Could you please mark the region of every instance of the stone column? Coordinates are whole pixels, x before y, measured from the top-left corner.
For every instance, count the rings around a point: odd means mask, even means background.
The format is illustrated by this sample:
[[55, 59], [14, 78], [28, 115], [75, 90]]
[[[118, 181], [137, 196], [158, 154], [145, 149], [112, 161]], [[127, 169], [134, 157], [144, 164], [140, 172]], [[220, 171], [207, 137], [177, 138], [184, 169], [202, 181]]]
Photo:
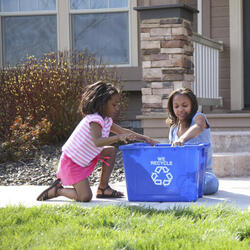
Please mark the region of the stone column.
[[193, 44], [191, 39], [192, 33], [192, 28], [191, 24], [193, 16], [196, 10], [183, 4], [174, 4], [170, 5], [143, 7], [134, 8], [140, 13], [140, 41], [141, 51], [142, 71], [143, 79], [146, 83], [146, 87], [142, 89], [142, 115], [152, 115], [152, 113], [166, 113], [168, 95], [174, 89], [182, 87], [192, 87], [194, 77], [194, 73], [192, 60], [193, 52]]
[[142, 115], [136, 117], [141, 120], [141, 125], [144, 131], [144, 133], [163, 142], [168, 142], [168, 128], [166, 123], [167, 113], [167, 102], [169, 93], [173, 90], [182, 87], [187, 87], [192, 88], [194, 77], [194, 72], [192, 60], [193, 55], [192, 30], [191, 24], [193, 20], [193, 14], [198, 11], [183, 4], [173, 4], [167, 5], [144, 7], [139, 7], [135, 8], [140, 14], [140, 40], [143, 81], [146, 83], [146, 87], [142, 89]]

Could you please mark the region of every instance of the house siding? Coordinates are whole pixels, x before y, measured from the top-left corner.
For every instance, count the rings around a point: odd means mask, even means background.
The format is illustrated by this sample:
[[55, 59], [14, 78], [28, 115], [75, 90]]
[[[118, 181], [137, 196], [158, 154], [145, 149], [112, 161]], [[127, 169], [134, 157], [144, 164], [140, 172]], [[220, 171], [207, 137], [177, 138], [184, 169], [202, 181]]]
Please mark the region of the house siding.
[[223, 100], [223, 110], [230, 110], [230, 55], [229, 22], [229, 0], [212, 0], [211, 3], [211, 38], [217, 41], [222, 41], [224, 45], [224, 51], [220, 54], [219, 83], [219, 93]]

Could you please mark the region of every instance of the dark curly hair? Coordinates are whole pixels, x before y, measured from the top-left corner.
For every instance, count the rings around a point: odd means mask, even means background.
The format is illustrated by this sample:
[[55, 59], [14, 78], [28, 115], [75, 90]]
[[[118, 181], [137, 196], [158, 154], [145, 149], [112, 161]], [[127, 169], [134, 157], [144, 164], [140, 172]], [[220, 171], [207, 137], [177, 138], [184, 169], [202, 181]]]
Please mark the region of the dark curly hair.
[[99, 113], [98, 114], [104, 117], [104, 107], [106, 103], [110, 100], [113, 95], [118, 94], [119, 94], [118, 90], [110, 83], [106, 83], [102, 81], [99, 81], [95, 83], [87, 86], [84, 91], [82, 97], [79, 108], [84, 117], [87, 114]]
[[173, 108], [173, 98], [177, 95], [186, 95], [191, 101], [191, 112], [187, 118], [187, 125], [190, 126], [192, 121], [193, 116], [195, 115], [198, 110], [198, 102], [196, 97], [192, 90], [188, 88], [181, 88], [176, 90], [175, 90], [169, 95], [168, 100], [167, 111], [168, 109], [168, 116], [167, 121], [170, 127], [171, 126], [177, 126], [178, 124], [178, 119], [175, 114]]

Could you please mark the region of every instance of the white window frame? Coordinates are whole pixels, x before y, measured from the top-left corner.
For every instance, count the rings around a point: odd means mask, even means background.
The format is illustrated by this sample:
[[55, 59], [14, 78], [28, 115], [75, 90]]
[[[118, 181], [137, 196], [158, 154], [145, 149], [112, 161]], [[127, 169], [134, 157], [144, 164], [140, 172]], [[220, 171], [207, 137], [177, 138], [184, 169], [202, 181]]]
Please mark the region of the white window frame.
[[2, 17], [0, 14], [0, 66], [2, 69], [3, 63], [2, 64], [3, 59], [3, 51], [2, 36], [3, 38], [2, 29]]
[[[29, 16], [46, 15], [57, 15], [57, 47], [58, 51], [69, 51], [72, 47], [72, 35], [70, 19], [71, 19], [71, 14], [96, 13], [103, 13], [112, 12], [127, 11], [129, 19], [128, 21], [129, 29], [129, 64], [115, 64], [116, 67], [126, 67], [130, 66], [137, 67], [138, 65], [138, 28], [137, 13], [134, 9], [137, 5], [137, 0], [128, 0], [129, 5], [128, 8], [99, 9], [77, 10], [70, 10], [70, 0], [56, 0], [56, 10], [36, 11], [9, 12], [0, 12], [0, 44], [1, 52], [3, 48], [2, 44], [1, 17], [4, 16], [24, 16], [31, 15]], [[0, 67], [3, 63], [3, 54], [4, 53], [0, 53]]]
[[[128, 12], [129, 22], [128, 21], [129, 29], [129, 63], [127, 64], [115, 64], [115, 66], [119, 67], [138, 66], [138, 44], [137, 23], [137, 12], [132, 8], [136, 7], [136, 0], [129, 0], [128, 3], [129, 4], [127, 8], [120, 8], [98, 9], [76, 10], [70, 10], [70, 0], [66, 0], [64, 4], [66, 5], [66, 2], [68, 2], [69, 16], [68, 15], [69, 20], [67, 20], [68, 22], [68, 27], [71, 27], [70, 22], [70, 16], [74, 14], [98, 13], [108, 13], [115, 12], [113, 13], [125, 11]], [[72, 41], [67, 41], [71, 43], [67, 45], [66, 48], [71, 48]], [[72, 38], [72, 32], [71, 30], [67, 31], [70, 33], [70, 38]]]
[[[2, 23], [2, 17], [9, 16], [17, 17], [18, 16], [37, 16], [53, 15], [58, 16], [57, 14], [57, 10], [46, 10], [44, 11], [25, 11], [7, 12], [0, 12], [0, 53], [0, 67], [4, 66], [3, 65], [3, 44]], [[59, 48], [58, 44], [57, 43], [57, 48]], [[57, 35], [57, 41], [59, 40]]]
[[244, 67], [243, 34], [243, 0], [234, 1], [236, 0], [229, 0], [229, 4], [230, 38], [230, 84], [231, 106], [231, 110], [242, 110], [244, 107]]
[[197, 20], [197, 33], [201, 35], [202, 35], [202, 22], [203, 24], [202, 20], [202, 16], [203, 12], [202, 8], [203, 4], [202, 6], [202, 0], [198, 0], [197, 3], [197, 8], [199, 12], [198, 11]]

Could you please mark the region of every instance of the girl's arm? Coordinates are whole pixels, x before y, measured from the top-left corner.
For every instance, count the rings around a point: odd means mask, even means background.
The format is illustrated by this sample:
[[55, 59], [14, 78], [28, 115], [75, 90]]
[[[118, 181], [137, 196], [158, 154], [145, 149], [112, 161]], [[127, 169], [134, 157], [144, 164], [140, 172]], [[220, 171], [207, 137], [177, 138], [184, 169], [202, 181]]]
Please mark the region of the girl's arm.
[[198, 115], [195, 119], [195, 124], [190, 127], [184, 134], [180, 136], [178, 140], [171, 145], [176, 146], [183, 146], [185, 142], [186, 142], [191, 139], [199, 135], [200, 135], [203, 130], [203, 129], [208, 127], [205, 117], [202, 115]]
[[131, 135], [129, 139], [128, 137], [127, 139], [139, 141], [144, 141], [152, 145], [156, 144], [154, 143], [159, 143], [159, 141], [154, 140], [151, 138], [147, 136], [139, 134], [131, 130], [123, 128], [120, 126], [114, 123], [113, 123], [111, 127], [111, 132], [117, 135], [122, 134], [129, 134]]
[[[93, 143], [98, 147], [100, 147], [110, 145], [119, 141], [122, 141], [127, 142], [127, 140], [135, 140], [135, 136], [134, 134], [129, 132], [129, 130], [123, 129], [120, 127], [121, 129], [118, 128], [113, 131], [112, 127], [114, 126], [111, 127], [111, 132], [112, 132], [116, 134], [116, 135], [108, 137], [102, 137], [102, 128], [99, 124], [95, 122], [91, 122], [90, 125], [91, 137], [92, 135]], [[116, 132], [114, 131], [118, 132], [119, 133], [115, 133]]]

